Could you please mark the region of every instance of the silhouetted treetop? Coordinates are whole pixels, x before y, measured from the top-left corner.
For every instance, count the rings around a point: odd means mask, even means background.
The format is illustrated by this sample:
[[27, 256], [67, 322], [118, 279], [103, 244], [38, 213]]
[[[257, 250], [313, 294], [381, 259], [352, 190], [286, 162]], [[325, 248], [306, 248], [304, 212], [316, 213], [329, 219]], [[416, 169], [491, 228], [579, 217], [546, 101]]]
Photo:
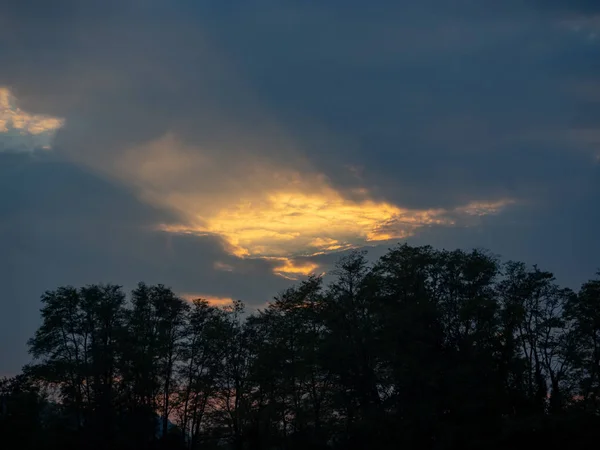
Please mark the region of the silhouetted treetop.
[[504, 262], [488, 251], [439, 250], [400, 244], [372, 263], [364, 252], [354, 251], [339, 260], [330, 283], [315, 275], [276, 295], [264, 310], [246, 312], [242, 302], [219, 308], [205, 300], [183, 301], [168, 286], [140, 284], [128, 295], [117, 285], [62, 286], [41, 295], [41, 325], [28, 344], [33, 359], [20, 376], [0, 381], [0, 429], [5, 440], [19, 443], [13, 448], [44, 448], [153, 449], [157, 448], [316, 449], [414, 448], [433, 449], [506, 449], [525, 445], [540, 448], [583, 448], [600, 438], [600, 279], [589, 280], [576, 292], [558, 285], [552, 273], [514, 261]]

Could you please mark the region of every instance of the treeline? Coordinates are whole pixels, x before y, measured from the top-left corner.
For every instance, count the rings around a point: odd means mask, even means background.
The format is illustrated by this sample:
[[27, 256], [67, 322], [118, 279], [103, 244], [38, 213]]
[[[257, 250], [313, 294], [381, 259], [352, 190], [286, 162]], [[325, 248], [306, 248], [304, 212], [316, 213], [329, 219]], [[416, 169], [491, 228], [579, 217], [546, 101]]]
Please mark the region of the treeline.
[[240, 302], [220, 309], [201, 299], [186, 303], [165, 286], [139, 284], [128, 298], [119, 286], [61, 287], [42, 296], [42, 324], [28, 344], [34, 361], [19, 376], [2, 381], [0, 411], [1, 443], [14, 443], [14, 448], [191, 449], [229, 448], [236, 449], [505, 449], [524, 445], [536, 448], [586, 448], [600, 439], [600, 280], [587, 281], [578, 292], [557, 285], [551, 273], [517, 262], [503, 263], [485, 251], [437, 251], [432, 248], [401, 245], [370, 265], [360, 251], [339, 260], [333, 281], [326, 287], [320, 277], [311, 277], [277, 296], [264, 310], [249, 314]]

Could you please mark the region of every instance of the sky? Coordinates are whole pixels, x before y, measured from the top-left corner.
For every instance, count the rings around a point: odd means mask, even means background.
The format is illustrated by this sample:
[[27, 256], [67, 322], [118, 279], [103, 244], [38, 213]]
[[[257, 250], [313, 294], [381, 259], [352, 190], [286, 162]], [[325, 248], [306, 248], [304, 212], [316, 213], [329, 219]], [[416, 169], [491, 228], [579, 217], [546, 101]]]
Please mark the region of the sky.
[[4, 0], [0, 8], [0, 375], [14, 373], [28, 360], [26, 342], [39, 324], [40, 294], [65, 284], [116, 283], [130, 289], [139, 281], [169, 285], [184, 298], [203, 296], [220, 305], [238, 298], [254, 309], [309, 273], [328, 273], [338, 257], [351, 249], [366, 248], [374, 259], [399, 242], [451, 249], [487, 248], [504, 259], [517, 259], [553, 271], [561, 284], [576, 288], [600, 267], [600, 2], [569, 0], [442, 0], [398, 1], [186, 0]]

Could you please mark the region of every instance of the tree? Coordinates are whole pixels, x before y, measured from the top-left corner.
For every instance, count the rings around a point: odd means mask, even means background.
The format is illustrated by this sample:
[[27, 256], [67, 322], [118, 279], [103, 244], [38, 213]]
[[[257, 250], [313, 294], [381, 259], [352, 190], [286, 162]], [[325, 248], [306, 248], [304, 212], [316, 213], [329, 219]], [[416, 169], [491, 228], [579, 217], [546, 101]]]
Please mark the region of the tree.
[[216, 424], [226, 427], [236, 449], [242, 449], [244, 436], [249, 421], [251, 384], [249, 377], [251, 350], [248, 344], [248, 330], [242, 318], [244, 311], [244, 304], [236, 300], [231, 306], [224, 309], [225, 315], [225, 325], [224, 330], [227, 336], [224, 347], [223, 362], [217, 381], [217, 388], [213, 401], [212, 417]]
[[226, 307], [211, 306], [206, 300], [182, 301], [169, 287], [139, 283], [128, 299], [118, 285], [63, 286], [42, 295], [42, 323], [29, 343], [33, 361], [20, 376], [0, 382], [0, 429], [5, 435], [19, 433], [25, 446], [47, 445], [62, 448], [184, 448], [287, 449], [418, 448], [442, 450], [461, 448], [512, 448], [520, 445], [580, 448], [597, 439], [600, 386], [600, 280], [589, 280], [577, 293], [559, 286], [551, 273], [516, 261], [501, 265], [497, 257], [483, 250], [451, 251], [399, 245], [371, 263], [364, 252], [351, 252], [340, 259], [327, 286], [322, 277], [312, 276], [278, 294], [266, 308], [248, 313], [241, 301]]
[[587, 282], [583, 285], [578, 295], [570, 297], [566, 307], [566, 317], [572, 322], [576, 343], [572, 346], [575, 354], [579, 382], [578, 393], [584, 402], [585, 407], [593, 413], [599, 412], [600, 400], [600, 279], [594, 279]]
[[209, 406], [209, 402], [217, 387], [217, 377], [221, 369], [227, 343], [225, 313], [221, 310], [210, 305], [206, 300], [196, 299], [192, 303], [184, 328], [184, 335], [180, 355], [181, 363], [178, 369], [178, 374], [180, 385], [177, 395], [177, 408], [181, 430], [188, 437], [189, 447], [194, 448], [200, 440], [203, 421]]
[[278, 295], [265, 310], [248, 319], [248, 329], [254, 356], [251, 368], [251, 378], [256, 386], [253, 393], [253, 404], [256, 410], [253, 424], [256, 438], [263, 442], [278, 443], [274, 436], [290, 442], [293, 448], [303, 448], [307, 446], [314, 448], [325, 445], [326, 439], [323, 426], [331, 383], [331, 376], [324, 368], [322, 345], [325, 335], [325, 327], [321, 313], [324, 306], [321, 277], [312, 276], [297, 287], [290, 288]]
[[5, 442], [9, 441], [18, 442], [21, 448], [36, 448], [44, 443], [44, 415], [48, 413], [48, 402], [45, 392], [28, 374], [20, 374], [11, 378], [7, 377], [0, 379], [0, 434]]
[[48, 383], [59, 387], [63, 406], [74, 414], [76, 428], [80, 429], [85, 424], [85, 415], [89, 402], [85, 389], [88, 384], [86, 377], [88, 370], [86, 358], [88, 336], [81, 307], [81, 295], [75, 288], [69, 286], [59, 288], [54, 291], [47, 291], [42, 297], [42, 324], [28, 344], [30, 348], [30, 352], [37, 363], [31, 366], [30, 370], [40, 379]]
[[89, 410], [89, 419], [93, 422], [89, 428], [94, 437], [90, 438], [96, 442], [103, 441], [106, 448], [112, 441], [115, 428], [115, 418], [117, 393], [115, 387], [118, 373], [119, 355], [118, 340], [122, 336], [124, 315], [125, 295], [119, 286], [113, 285], [100, 286], [93, 285], [79, 289], [83, 342], [83, 361], [85, 384], [84, 388]]

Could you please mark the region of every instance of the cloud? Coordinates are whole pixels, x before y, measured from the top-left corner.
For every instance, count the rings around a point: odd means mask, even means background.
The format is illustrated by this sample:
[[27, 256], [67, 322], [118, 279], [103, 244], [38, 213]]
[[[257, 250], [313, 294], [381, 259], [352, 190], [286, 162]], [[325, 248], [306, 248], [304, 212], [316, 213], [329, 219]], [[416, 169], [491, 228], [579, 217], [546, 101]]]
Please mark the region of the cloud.
[[404, 238], [413, 234], [423, 227], [433, 225], [454, 225], [461, 220], [460, 215], [496, 213], [512, 201], [503, 199], [492, 202], [474, 202], [448, 210], [442, 209], [411, 209], [380, 201], [371, 200], [367, 188], [360, 189], [361, 199], [351, 199], [332, 188], [323, 174], [312, 172], [308, 165], [303, 174], [292, 167], [279, 166], [264, 158], [248, 159], [242, 166], [232, 162], [229, 167], [222, 165], [218, 154], [185, 145], [170, 133], [156, 141], [124, 151], [107, 170], [125, 182], [134, 185], [141, 198], [150, 203], [172, 211], [180, 217], [176, 223], [161, 224], [158, 228], [164, 232], [205, 236], [216, 236], [222, 238], [228, 252], [240, 258], [277, 258], [284, 261], [282, 266], [274, 267], [275, 273], [286, 276], [311, 273], [317, 269], [316, 264], [294, 265], [288, 258], [354, 248], [375, 242]]
[[[220, 33], [223, 45], [243, 65], [244, 73], [281, 118], [287, 118], [304, 141], [311, 161], [330, 177], [333, 187], [346, 193], [356, 188], [356, 174], [339, 168], [342, 164], [361, 168], [362, 182], [377, 199], [411, 208], [451, 208], [471, 201], [474, 190], [486, 199], [519, 198], [531, 195], [532, 184], [543, 185], [549, 178], [562, 179], [565, 172], [559, 160], [570, 160], [568, 145], [559, 150], [545, 140], [533, 141], [520, 138], [532, 130], [565, 130], [573, 126], [582, 104], [576, 99], [560, 92], [565, 76], [591, 72], [599, 50], [563, 30], [559, 24], [579, 8], [533, 2], [460, 2], [452, 12], [440, 2], [428, 2], [421, 8], [401, 2], [376, 10], [358, 8], [352, 1], [342, 20], [335, 17], [336, 7], [282, 7], [269, 14], [256, 14], [258, 22], [243, 20], [246, 9], [227, 16], [241, 28], [234, 34]], [[251, 48], [269, 54], [273, 64], [265, 65]], [[284, 37], [285, 46], [270, 38], [275, 35]], [[475, 3], [480, 7], [464, 11]], [[550, 152], [551, 158], [538, 157]], [[245, 36], [240, 45], [238, 35]]]
[[[147, 203], [167, 210], [180, 217], [176, 224], [163, 224], [158, 228], [167, 232], [210, 235], [222, 238], [228, 252], [239, 257], [287, 258], [302, 255], [312, 255], [326, 251], [338, 251], [378, 241], [405, 238], [424, 226], [435, 224], [454, 225], [455, 221], [445, 217], [449, 211], [441, 209], [410, 209], [369, 198], [368, 188], [356, 187], [360, 200], [348, 198], [330, 186], [326, 176], [291, 150], [295, 147], [284, 137], [277, 140], [289, 146], [287, 162], [261, 154], [258, 144], [249, 140], [250, 150], [259, 149], [248, 153], [244, 139], [232, 143], [225, 139], [214, 149], [193, 141], [187, 142], [168, 131], [164, 136], [152, 141], [125, 147], [126, 141], [111, 148], [109, 153], [98, 151], [94, 144], [79, 143], [81, 150], [66, 156], [130, 187]], [[299, 266], [286, 259], [282, 265], [273, 268], [274, 273], [288, 277], [301, 273], [305, 275], [318, 267], [314, 264]], [[271, 136], [268, 130], [257, 141], [271, 146]], [[59, 139], [63, 149], [71, 147], [74, 143]], [[231, 155], [236, 155], [236, 160], [231, 162]]]
[[38, 149], [48, 150], [56, 133], [64, 124], [64, 119], [43, 115], [30, 114], [24, 111], [17, 106], [17, 101], [8, 88], [0, 86], [0, 151], [10, 150], [20, 152], [24, 151], [29, 152]]
[[227, 306], [233, 303], [234, 299], [227, 297], [217, 297], [209, 295], [202, 294], [196, 293], [180, 293], [180, 297], [189, 302], [199, 299], [205, 300], [212, 306], [216, 306], [220, 307]]
[[313, 195], [301, 189], [290, 191], [277, 191], [267, 194], [262, 198], [253, 196], [225, 206], [213, 216], [199, 216], [198, 224], [180, 225], [162, 225], [163, 230], [176, 233], [211, 234], [222, 236], [228, 244], [231, 252], [239, 257], [275, 257], [309, 255], [321, 252], [350, 248], [370, 242], [404, 237], [420, 227], [432, 224], [453, 223], [441, 217], [445, 211], [415, 211], [402, 209], [393, 205], [365, 200], [361, 202], [348, 201], [326, 185], [319, 190], [316, 182], [312, 187]]
[[301, 276], [305, 276], [313, 274], [318, 274], [319, 265], [313, 261], [302, 258], [298, 258], [292, 259], [283, 257], [285, 258], [271, 258], [269, 259], [279, 262], [273, 268], [273, 273], [289, 280], [298, 280]]

